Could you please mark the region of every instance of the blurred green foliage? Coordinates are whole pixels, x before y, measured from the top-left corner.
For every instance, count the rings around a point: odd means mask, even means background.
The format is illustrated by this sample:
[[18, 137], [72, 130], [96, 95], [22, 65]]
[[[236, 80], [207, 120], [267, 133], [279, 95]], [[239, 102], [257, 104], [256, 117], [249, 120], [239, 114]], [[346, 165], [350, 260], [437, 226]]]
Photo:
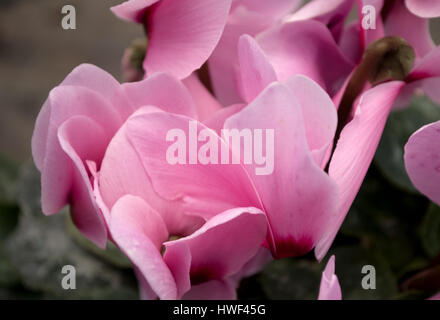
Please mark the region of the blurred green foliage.
[[[8, 207], [0, 203], [0, 299], [24, 299], [31, 298], [46, 299], [50, 298], [61, 299], [136, 299], [138, 295], [136, 281], [127, 259], [113, 246], [109, 246], [109, 250], [100, 250], [80, 235], [77, 230], [73, 231], [68, 213], [64, 210], [56, 215], [48, 217], [44, 216], [40, 207], [40, 175], [33, 164], [24, 166], [15, 180], [8, 180], [7, 183], [16, 185], [16, 191], [14, 198], [17, 206], [11, 206], [12, 197], [7, 199]], [[76, 290], [64, 290], [61, 285], [62, 275], [61, 270], [64, 265], [73, 265], [76, 269]], [[9, 177], [13, 175], [5, 171], [13, 169], [9, 166], [2, 166], [2, 177]]]
[[375, 161], [386, 177], [397, 186], [409, 191], [416, 192], [416, 190], [411, 183], [405, 169], [403, 156], [404, 154], [404, 146], [408, 140], [411, 134], [426, 124], [436, 121], [440, 119], [440, 108], [425, 96], [414, 96], [409, 106], [403, 110], [393, 111], [390, 115], [375, 157]]

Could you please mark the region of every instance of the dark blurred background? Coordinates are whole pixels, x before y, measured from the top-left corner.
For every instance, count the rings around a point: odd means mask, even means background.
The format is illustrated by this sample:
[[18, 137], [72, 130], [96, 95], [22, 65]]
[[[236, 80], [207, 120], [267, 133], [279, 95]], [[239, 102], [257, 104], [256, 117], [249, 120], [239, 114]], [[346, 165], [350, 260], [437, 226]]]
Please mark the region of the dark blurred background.
[[[0, 151], [15, 160], [22, 162], [30, 158], [30, 141], [35, 119], [50, 90], [60, 82], [76, 66], [82, 63], [92, 63], [111, 73], [120, 80], [120, 62], [124, 49], [129, 46], [133, 39], [143, 34], [141, 26], [122, 21], [115, 17], [109, 9], [113, 5], [120, 4], [120, 0], [0, 0]], [[76, 8], [77, 30], [64, 30], [61, 26], [61, 8], [68, 3]]]

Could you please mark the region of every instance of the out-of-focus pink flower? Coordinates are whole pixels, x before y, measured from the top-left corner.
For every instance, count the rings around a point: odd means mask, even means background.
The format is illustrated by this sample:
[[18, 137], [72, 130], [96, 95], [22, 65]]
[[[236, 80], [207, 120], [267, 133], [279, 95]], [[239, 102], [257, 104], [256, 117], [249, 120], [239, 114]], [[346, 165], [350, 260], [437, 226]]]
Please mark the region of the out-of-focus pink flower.
[[[431, 38], [429, 27], [429, 21], [425, 19], [413, 14], [405, 5], [404, 1], [390, 1], [385, 4], [383, 0], [358, 0], [358, 13], [361, 18], [358, 22], [358, 32], [360, 32], [359, 44], [363, 51], [371, 43], [385, 36], [396, 36], [401, 37], [407, 41], [414, 49], [416, 53], [417, 59], [421, 58], [431, 51], [435, 46]], [[376, 29], [366, 29], [362, 27], [363, 14], [362, 9], [365, 5], [373, 6], [376, 11]], [[416, 0], [415, 2], [421, 2]]]
[[211, 54], [220, 39], [227, 20], [231, 5], [231, 0], [181, 0], [177, 1], [171, 0], [130, 0], [112, 8], [113, 12], [119, 17], [126, 20], [144, 24], [148, 37], [149, 44], [147, 54], [144, 63], [144, 69], [148, 75], [158, 72], [166, 72], [180, 79], [187, 77], [195, 70], [201, 67]]
[[[360, 60], [361, 55], [354, 52], [363, 52], [368, 45], [374, 41], [387, 36], [395, 36], [400, 37], [409, 43], [414, 50], [416, 55], [415, 64], [413, 70], [404, 81], [408, 84], [403, 89], [396, 103], [396, 107], [403, 107], [409, 104], [410, 99], [416, 90], [420, 89], [436, 102], [440, 102], [440, 96], [437, 89], [440, 84], [440, 72], [435, 66], [439, 65], [440, 61], [440, 48], [436, 47], [431, 37], [428, 18], [433, 16], [440, 15], [436, 8], [440, 9], [438, 1], [435, 6], [429, 1], [412, 0], [390, 2], [392, 5], [386, 8], [386, 12], [385, 16], [381, 16], [381, 12], [384, 8], [384, 4], [383, 0], [358, 0], [359, 14], [362, 17], [361, 9], [363, 5], [370, 5], [375, 7], [377, 14], [376, 29], [365, 30], [361, 25], [363, 19], [359, 19], [358, 25], [351, 25], [350, 30], [346, 30], [346, 39], [344, 53], [350, 55], [349, 51]], [[423, 7], [424, 11], [428, 7], [430, 15], [418, 14]], [[351, 34], [356, 34], [356, 29], [359, 36], [351, 36]]]
[[165, 74], [157, 74], [143, 81], [121, 85], [109, 74], [92, 65], [81, 65], [71, 72], [61, 84], [52, 90], [37, 119], [32, 140], [32, 151], [35, 164], [42, 174], [42, 207], [44, 214], [53, 215], [68, 203], [72, 205], [73, 220], [83, 234], [98, 245], [104, 247], [107, 240], [107, 230], [105, 221], [96, 204], [91, 184], [92, 174], [90, 167], [86, 162], [91, 163], [99, 170], [109, 142], [128, 117], [140, 107], [150, 105], [168, 112], [186, 115], [197, 118], [197, 111], [190, 93], [179, 81]]
[[333, 254], [330, 258], [325, 269], [322, 274], [322, 275], [318, 300], [342, 300], [342, 296], [341, 289], [337, 276], [335, 274], [335, 257]]
[[[241, 102], [238, 95], [234, 76], [236, 64], [236, 49], [238, 38], [245, 33], [254, 36], [276, 25], [290, 21], [314, 20], [329, 28], [334, 38], [338, 40], [343, 30], [344, 21], [353, 4], [354, 0], [319, 0], [310, 2], [298, 10], [301, 0], [275, 0], [270, 2], [263, 0], [234, 0], [218, 1], [181, 1], [177, 2], [169, 0], [131, 0], [112, 8], [113, 12], [118, 16], [129, 21], [141, 23], [145, 26], [149, 41], [149, 46], [144, 65], [147, 75], [156, 72], [167, 72], [182, 79], [200, 67], [204, 62], [208, 61], [212, 86], [217, 99], [224, 105], [229, 105]], [[342, 73], [347, 70], [343, 68]]]
[[414, 14], [423, 18], [431, 18], [440, 16], [440, 2], [436, 0], [405, 0], [405, 3], [408, 9]]
[[[255, 1], [254, 5], [250, 6], [251, 1], [236, 1], [231, 12], [223, 34], [217, 47], [208, 61], [211, 78], [214, 91], [220, 102], [226, 105], [243, 102], [240, 98], [234, 73], [237, 66], [237, 45], [239, 37], [245, 34], [258, 38], [261, 34], [266, 33], [265, 38], [269, 47], [277, 45], [279, 50], [285, 44], [282, 54], [290, 49], [294, 54], [292, 58], [300, 59], [291, 64], [302, 67], [295, 70], [299, 74], [309, 75], [307, 69], [319, 69], [326, 61], [328, 65], [335, 66], [333, 70], [341, 69], [338, 73], [330, 72], [328, 78], [347, 77], [347, 62], [339, 55], [337, 46], [332, 37], [339, 38], [346, 17], [353, 3], [351, 0], [323, 0], [313, 1], [298, 9], [300, 1], [276, 0], [278, 1], [270, 1], [271, 10], [267, 9], [264, 1]], [[333, 89], [342, 84], [343, 80], [338, 79], [329, 87]], [[292, 22], [306, 22], [313, 19], [316, 24], [289, 23]], [[321, 52], [327, 52], [328, 48], [330, 53], [328, 58]], [[297, 31], [295, 27], [302, 28], [304, 32]], [[294, 33], [289, 34], [288, 28]], [[274, 42], [269, 41], [274, 36]], [[281, 39], [275, 38], [279, 34]], [[287, 24], [285, 28], [281, 26]], [[303, 58], [307, 56], [307, 61]]]
[[295, 10], [302, 1], [294, 0], [275, 0], [271, 1], [261, 0], [236, 0], [233, 3], [228, 20], [221, 38], [216, 48], [213, 52], [208, 61], [210, 75], [214, 93], [221, 103], [225, 105], [229, 105], [243, 102], [238, 95], [235, 76], [235, 70], [237, 63], [237, 43], [240, 36], [244, 34], [248, 34], [254, 36], [271, 27], [280, 23], [284, 16]]
[[284, 22], [290, 22], [308, 20], [315, 20], [325, 25], [330, 30], [336, 41], [339, 41], [342, 32], [344, 27], [345, 21], [353, 6], [355, 0], [314, 0], [309, 2], [295, 12], [289, 15], [286, 15], [283, 19]]
[[405, 167], [412, 182], [417, 189], [438, 205], [440, 205], [440, 121], [433, 123], [425, 126], [421, 128], [412, 135], [405, 146], [405, 153], [404, 157], [405, 161]]

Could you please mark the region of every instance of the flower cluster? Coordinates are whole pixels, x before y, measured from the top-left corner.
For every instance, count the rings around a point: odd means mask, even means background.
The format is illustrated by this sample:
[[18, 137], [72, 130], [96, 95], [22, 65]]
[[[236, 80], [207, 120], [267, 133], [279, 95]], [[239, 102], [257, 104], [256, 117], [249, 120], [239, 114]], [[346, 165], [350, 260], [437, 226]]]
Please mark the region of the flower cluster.
[[[41, 174], [43, 212], [51, 216], [70, 203], [73, 222], [85, 236], [102, 248], [111, 240], [131, 259], [139, 281], [141, 297], [151, 299], [207, 298], [234, 299], [239, 280], [256, 272], [271, 259], [301, 256], [313, 250], [318, 261], [325, 257], [360, 187], [373, 158], [390, 111], [403, 105], [417, 88], [439, 102], [440, 51], [431, 40], [427, 18], [440, 16], [440, 2], [421, 0], [313, 0], [304, 5], [298, 0], [129, 0], [111, 9], [119, 18], [144, 25], [148, 41], [146, 52], [135, 57], [142, 57], [143, 70], [134, 70], [132, 54], [143, 47], [127, 50], [123, 63], [128, 82], [121, 84], [103, 70], [91, 65], [81, 65], [71, 72], [62, 83], [52, 90], [38, 117], [32, 141], [33, 158]], [[435, 202], [440, 203], [440, 121], [417, 131], [406, 146], [406, 166], [414, 185]], [[274, 140], [261, 139], [254, 161], [246, 161], [247, 152], [224, 137], [221, 130], [238, 131], [238, 139], [246, 139], [246, 133], [272, 130]], [[340, 298], [340, 290], [333, 274], [333, 258], [324, 274], [320, 298]], [[184, 162], [169, 162], [170, 132], [180, 132], [188, 148], [175, 149]], [[211, 158], [218, 148], [228, 151], [233, 161], [192, 162], [190, 153]], [[365, 29], [362, 22], [364, 6], [371, 6], [376, 13], [375, 28]], [[258, 158], [273, 153], [271, 174], [258, 175]], [[199, 133], [199, 141], [191, 142], [192, 127]]]

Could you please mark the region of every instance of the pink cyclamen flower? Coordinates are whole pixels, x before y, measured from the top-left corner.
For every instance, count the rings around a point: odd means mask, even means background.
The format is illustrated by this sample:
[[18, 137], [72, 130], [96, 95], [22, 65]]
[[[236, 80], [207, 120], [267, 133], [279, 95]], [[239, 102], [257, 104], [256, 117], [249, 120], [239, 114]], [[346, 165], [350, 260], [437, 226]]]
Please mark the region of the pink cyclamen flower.
[[[111, 75], [92, 65], [81, 65], [71, 72], [62, 83], [51, 91], [37, 119], [32, 140], [32, 151], [35, 164], [42, 174], [42, 208], [44, 213], [50, 215], [56, 213], [70, 202], [74, 222], [83, 234], [98, 245], [104, 247], [107, 240], [107, 227], [94, 198], [92, 184], [92, 173], [86, 162], [93, 163], [99, 169], [109, 142], [127, 118], [141, 106], [152, 105], [160, 109], [197, 118], [197, 109], [193, 104], [193, 99], [185, 86], [170, 76], [161, 73], [140, 82], [120, 85]], [[195, 94], [199, 93], [197, 85], [191, 90]]]
[[342, 300], [342, 296], [341, 289], [338, 278], [335, 274], [335, 257], [333, 254], [330, 258], [325, 269], [322, 274], [322, 275], [318, 300]]
[[405, 152], [404, 157], [406, 170], [412, 182], [417, 189], [432, 201], [438, 205], [440, 205], [440, 121], [438, 121], [427, 125], [421, 128], [412, 135], [405, 146]]
[[[98, 245], [104, 248], [109, 237], [132, 261], [141, 287], [141, 297], [169, 299], [186, 298], [208, 298], [235, 299], [235, 290], [240, 279], [255, 272], [267, 261], [268, 254], [261, 244], [266, 236], [267, 226], [266, 216], [259, 209], [246, 207], [217, 212], [208, 219], [186, 215], [174, 201], [165, 200], [156, 194], [136, 152], [124, 143], [128, 139], [126, 132], [140, 117], [151, 112], [182, 116], [198, 119], [197, 107], [188, 89], [178, 80], [165, 74], [158, 73], [140, 82], [130, 83], [121, 85], [108, 74], [96, 67], [89, 65], [80, 65], [59, 86], [52, 90], [38, 117], [32, 142], [34, 160], [42, 175], [42, 207], [45, 214], [54, 214], [70, 202], [73, 220], [83, 234]], [[197, 85], [190, 84], [193, 93], [199, 95]], [[169, 241], [171, 236], [177, 236], [181, 239]]]
[[[389, 113], [394, 102], [404, 84], [400, 81], [393, 81], [379, 85], [364, 92], [355, 102], [352, 120], [342, 130], [338, 143], [332, 155], [333, 142], [337, 121], [335, 104], [328, 102], [328, 95], [318, 86], [310, 80], [306, 81], [303, 77], [285, 75], [283, 81], [293, 92], [301, 91], [303, 95], [296, 95], [296, 99], [301, 102], [308, 146], [316, 163], [322, 170], [328, 165], [328, 176], [338, 188], [336, 211], [332, 213], [332, 222], [326, 228], [325, 235], [321, 235], [319, 241], [315, 242], [315, 253], [318, 259], [323, 259], [342, 223], [360, 187], [374, 155]], [[240, 66], [238, 74], [240, 93], [244, 100], [250, 102], [269, 84], [280, 80], [278, 75], [269, 58], [255, 40], [248, 36], [242, 36], [238, 45]], [[305, 25], [315, 22], [293, 22]], [[286, 62], [287, 67], [293, 62]], [[304, 201], [300, 197], [299, 202]]]
[[191, 215], [197, 214], [206, 219], [225, 210], [237, 207], [257, 207], [268, 216], [269, 230], [266, 244], [277, 258], [301, 255], [316, 247], [319, 260], [324, 256], [331, 244], [359, 188], [374, 154], [390, 108], [403, 83], [392, 82], [376, 87], [365, 93], [358, 103], [354, 120], [345, 128], [330, 164], [329, 175], [324, 171], [336, 129], [336, 109], [327, 93], [313, 81], [303, 76], [292, 76], [284, 84], [277, 82], [275, 72], [250, 37], [240, 39], [239, 59], [242, 63], [241, 70], [243, 98], [249, 102], [248, 106], [237, 105], [222, 110], [207, 122], [198, 124], [200, 128], [207, 126], [217, 132], [212, 137], [216, 144], [221, 144], [220, 129], [253, 129], [275, 128], [275, 163], [273, 175], [257, 176], [253, 166], [169, 165], [164, 156], [169, 145], [163, 139], [167, 131], [175, 127], [187, 133], [191, 119], [164, 113], [147, 113], [139, 117], [137, 122], [129, 125], [130, 146], [137, 150], [154, 188], [161, 197], [171, 200], [182, 199], [184, 212]]

